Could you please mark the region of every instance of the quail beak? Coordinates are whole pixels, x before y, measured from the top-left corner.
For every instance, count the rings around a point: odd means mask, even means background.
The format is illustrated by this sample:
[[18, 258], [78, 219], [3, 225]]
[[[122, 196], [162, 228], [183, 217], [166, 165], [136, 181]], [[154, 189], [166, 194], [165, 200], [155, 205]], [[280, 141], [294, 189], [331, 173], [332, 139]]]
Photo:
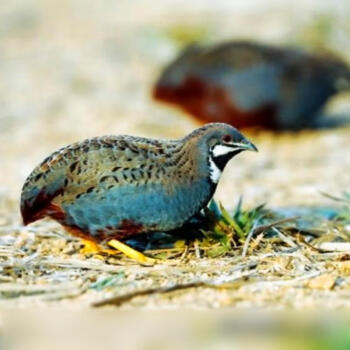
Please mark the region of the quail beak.
[[258, 152], [258, 150], [256, 146], [251, 142], [247, 140], [243, 141], [245, 142], [235, 143], [231, 144], [238, 149], [243, 150], [247, 150], [251, 151]]

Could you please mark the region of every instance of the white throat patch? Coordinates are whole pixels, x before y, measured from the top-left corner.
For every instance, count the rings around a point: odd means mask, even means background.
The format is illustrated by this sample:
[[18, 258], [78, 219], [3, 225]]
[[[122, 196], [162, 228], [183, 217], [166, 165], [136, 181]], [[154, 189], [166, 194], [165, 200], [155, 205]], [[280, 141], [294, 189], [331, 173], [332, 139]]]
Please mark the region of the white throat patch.
[[234, 151], [234, 148], [228, 146], [217, 144], [219, 145], [214, 146], [212, 150], [212, 153], [214, 157], [215, 158], [219, 156], [221, 156]]
[[217, 184], [219, 180], [222, 173], [220, 169], [217, 166], [211, 157], [209, 157], [209, 162], [210, 174], [210, 178], [213, 183]]

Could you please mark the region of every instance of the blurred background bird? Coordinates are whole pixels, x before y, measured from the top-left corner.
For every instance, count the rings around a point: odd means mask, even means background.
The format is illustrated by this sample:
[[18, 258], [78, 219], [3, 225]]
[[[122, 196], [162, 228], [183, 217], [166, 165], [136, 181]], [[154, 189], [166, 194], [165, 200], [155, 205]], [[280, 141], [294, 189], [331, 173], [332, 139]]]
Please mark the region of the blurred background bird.
[[188, 47], [171, 63], [165, 68], [154, 88], [153, 94], [156, 100], [173, 104], [180, 107], [203, 122], [222, 122], [229, 123], [238, 127], [257, 127], [277, 129], [299, 129], [313, 126], [322, 108], [330, 97], [341, 91], [350, 90], [350, 71], [348, 66], [339, 58], [329, 55], [313, 55], [297, 49], [270, 46], [254, 42], [242, 41], [235, 41], [206, 47], [194, 45]]

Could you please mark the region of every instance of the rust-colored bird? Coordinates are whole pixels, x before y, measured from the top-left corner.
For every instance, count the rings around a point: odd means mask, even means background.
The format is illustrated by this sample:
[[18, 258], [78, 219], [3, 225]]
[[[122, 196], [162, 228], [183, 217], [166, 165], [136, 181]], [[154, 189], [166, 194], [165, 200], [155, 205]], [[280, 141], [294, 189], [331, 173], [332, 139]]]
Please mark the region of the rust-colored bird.
[[296, 49], [279, 48], [250, 42], [239, 41], [208, 47], [190, 46], [172, 63], [164, 70], [153, 91], [155, 99], [176, 105], [204, 122], [225, 122], [240, 128], [249, 127], [261, 127], [277, 129], [298, 129], [311, 125], [328, 98], [342, 90], [350, 90], [350, 68], [337, 58], [312, 55]]

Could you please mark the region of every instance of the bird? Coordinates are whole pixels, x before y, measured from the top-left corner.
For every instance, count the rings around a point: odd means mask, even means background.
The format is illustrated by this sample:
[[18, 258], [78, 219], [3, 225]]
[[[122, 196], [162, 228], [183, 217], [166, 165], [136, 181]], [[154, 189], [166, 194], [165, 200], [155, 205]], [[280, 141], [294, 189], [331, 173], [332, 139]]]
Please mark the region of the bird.
[[163, 70], [153, 89], [153, 96], [155, 100], [179, 107], [202, 122], [225, 122], [240, 128], [263, 128], [279, 130], [296, 130], [312, 126], [321, 109], [330, 97], [341, 91], [350, 91], [350, 69], [342, 60], [332, 55], [311, 54], [296, 48], [280, 47], [249, 41], [232, 41], [209, 46], [191, 45], [184, 49], [180, 55]]
[[21, 192], [20, 208], [24, 226], [48, 216], [57, 221], [70, 233], [83, 239], [85, 244], [86, 252], [104, 251], [101, 247], [106, 242], [111, 246], [140, 262], [148, 261], [144, 255], [121, 242], [130, 237], [144, 233], [158, 231], [167, 232], [181, 227], [204, 208], [213, 196], [222, 172], [230, 159], [244, 150], [257, 151], [256, 146], [231, 125], [220, 123], [209, 123], [195, 130], [183, 138], [175, 140], [160, 140], [124, 135], [111, 135], [95, 137], [71, 144], [56, 151], [41, 162], [26, 179]]

